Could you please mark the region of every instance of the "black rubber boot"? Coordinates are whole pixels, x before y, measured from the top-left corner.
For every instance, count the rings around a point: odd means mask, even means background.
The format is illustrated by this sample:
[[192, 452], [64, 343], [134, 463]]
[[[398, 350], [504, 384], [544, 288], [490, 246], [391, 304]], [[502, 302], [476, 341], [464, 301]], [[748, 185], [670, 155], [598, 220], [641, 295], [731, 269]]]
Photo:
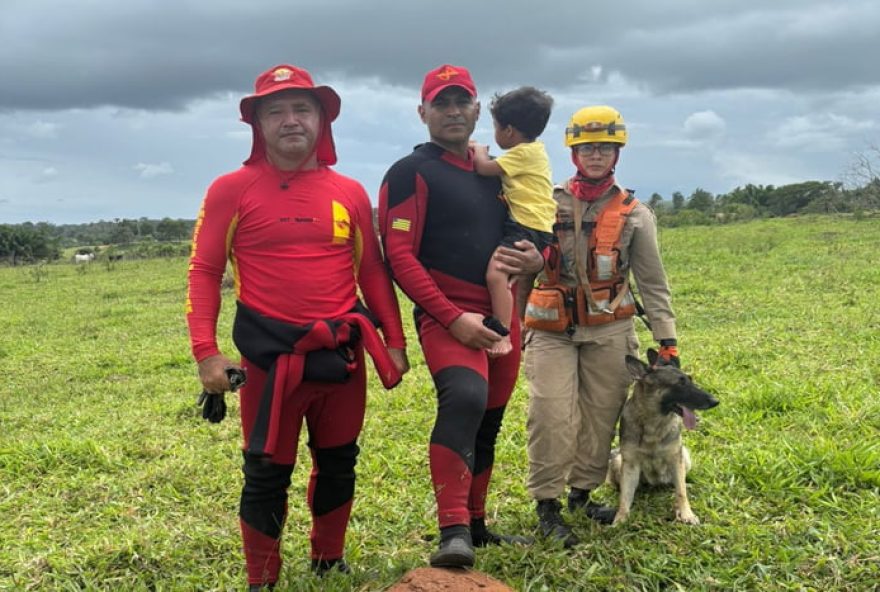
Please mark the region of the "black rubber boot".
[[268, 584], [253, 584], [249, 585], [248, 592], [261, 592], [269, 590], [275, 590], [275, 583], [270, 583]]
[[473, 566], [475, 561], [475, 555], [470, 533], [468, 527], [463, 525], [441, 528], [441, 539], [439, 548], [430, 558], [430, 566], [435, 567], [452, 567], [469, 568]]
[[514, 535], [505, 535], [495, 533], [487, 529], [484, 518], [476, 518], [471, 520], [470, 529], [472, 542], [474, 547], [484, 547], [490, 545], [510, 544], [529, 545], [534, 542], [534, 538]]
[[570, 512], [582, 511], [590, 518], [602, 524], [611, 524], [616, 514], [616, 509], [611, 507], [600, 505], [590, 500], [590, 490], [576, 488], [572, 487], [568, 495], [568, 508]]
[[573, 532], [570, 526], [567, 525], [561, 515], [561, 503], [555, 499], [546, 499], [537, 501], [537, 512], [539, 519], [539, 529], [543, 537], [562, 543], [565, 548], [572, 548], [580, 542], [578, 538]]
[[318, 577], [322, 577], [328, 573], [334, 571], [346, 574], [352, 573], [350, 568], [343, 558], [327, 560], [321, 559], [311, 559], [311, 569]]

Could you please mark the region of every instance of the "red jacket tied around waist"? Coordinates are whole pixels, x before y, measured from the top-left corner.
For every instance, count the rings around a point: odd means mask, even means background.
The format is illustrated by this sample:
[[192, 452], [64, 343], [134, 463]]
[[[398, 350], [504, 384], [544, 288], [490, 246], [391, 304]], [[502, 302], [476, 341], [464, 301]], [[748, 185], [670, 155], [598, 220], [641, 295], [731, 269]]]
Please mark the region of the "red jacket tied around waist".
[[367, 310], [359, 303], [353, 311], [334, 319], [316, 321], [305, 325], [297, 325], [266, 317], [238, 302], [233, 329], [233, 340], [243, 356], [265, 371], [268, 377], [260, 402], [259, 410], [247, 444], [247, 453], [270, 456], [274, 454], [278, 435], [281, 406], [284, 397], [294, 392], [304, 379], [328, 382], [345, 382], [357, 363], [356, 348], [363, 346], [372, 358], [383, 385], [387, 390], [397, 385], [402, 377], [393, 362]]

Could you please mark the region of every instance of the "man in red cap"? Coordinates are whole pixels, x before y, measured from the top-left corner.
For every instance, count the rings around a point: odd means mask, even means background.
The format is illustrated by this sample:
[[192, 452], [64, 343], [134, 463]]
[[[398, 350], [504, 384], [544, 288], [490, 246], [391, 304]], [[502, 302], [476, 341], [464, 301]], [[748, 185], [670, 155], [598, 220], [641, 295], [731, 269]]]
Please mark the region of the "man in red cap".
[[[258, 76], [253, 93], [240, 101], [241, 119], [253, 127], [252, 153], [239, 170], [217, 178], [208, 190], [195, 224], [186, 309], [193, 353], [206, 394], [231, 390], [226, 370], [239, 366], [222, 355], [217, 345], [216, 328], [221, 302], [221, 281], [228, 261], [232, 266], [237, 304], [233, 335], [248, 380], [241, 392], [241, 415], [244, 444], [244, 485], [241, 496], [240, 522], [250, 588], [274, 587], [280, 568], [280, 537], [287, 511], [287, 495], [303, 419], [308, 427], [312, 467], [307, 499], [312, 516], [311, 545], [312, 568], [319, 576], [330, 570], [349, 571], [343, 559], [344, 538], [352, 505], [358, 437], [363, 424], [366, 392], [364, 349], [372, 356], [384, 385], [390, 389], [409, 368], [398, 304], [373, 230], [371, 204], [361, 184], [328, 168], [337, 162], [330, 123], [339, 115], [340, 99], [331, 87], [315, 86], [307, 70], [282, 64]], [[359, 287], [369, 310], [365, 310], [356, 293]]]
[[[499, 177], [482, 177], [475, 173], [473, 151], [468, 144], [480, 112], [475, 85], [467, 69], [444, 64], [425, 75], [418, 111], [431, 139], [388, 169], [380, 193], [380, 227], [387, 259], [396, 282], [416, 305], [415, 316], [420, 342], [437, 391], [438, 409], [430, 440], [429, 461], [438, 509], [440, 544], [430, 561], [433, 566], [471, 567], [474, 563], [474, 547], [507, 542], [529, 542], [526, 538], [494, 534], [485, 527], [485, 502], [494, 460], [495, 443], [505, 408], [517, 379], [520, 357], [518, 347], [505, 356], [490, 356], [488, 351], [502, 336], [485, 322], [492, 312], [484, 274], [502, 235], [508, 209], [500, 198]], [[513, 248], [500, 247], [492, 263], [505, 273], [515, 275], [538, 272], [544, 261], [532, 243], [520, 240]], [[509, 331], [513, 342], [519, 344], [519, 326], [515, 314]]]

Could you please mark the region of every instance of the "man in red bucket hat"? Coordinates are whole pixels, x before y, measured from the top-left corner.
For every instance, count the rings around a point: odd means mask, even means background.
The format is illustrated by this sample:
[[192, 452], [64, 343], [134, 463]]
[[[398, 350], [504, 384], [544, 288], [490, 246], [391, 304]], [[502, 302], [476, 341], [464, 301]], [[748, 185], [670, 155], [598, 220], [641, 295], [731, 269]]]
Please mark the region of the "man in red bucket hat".
[[[195, 225], [186, 307], [192, 349], [205, 393], [217, 396], [230, 389], [227, 370], [242, 368], [248, 378], [241, 390], [241, 417], [244, 440], [244, 480], [239, 515], [249, 584], [253, 590], [276, 585], [280, 568], [280, 538], [287, 511], [287, 495], [303, 421], [307, 423], [312, 464], [307, 498], [312, 517], [311, 569], [320, 576], [331, 570], [350, 571], [343, 558], [344, 539], [352, 504], [358, 436], [363, 425], [366, 393], [364, 349], [371, 355], [384, 386], [391, 389], [408, 369], [403, 332], [397, 300], [373, 230], [371, 203], [361, 184], [328, 168], [337, 161], [330, 124], [340, 112], [340, 98], [331, 87], [315, 85], [307, 71], [292, 65], [278, 65], [257, 77], [254, 93], [240, 100], [241, 119], [253, 129], [252, 153], [240, 169], [217, 178], [207, 191]], [[232, 336], [242, 357], [240, 366], [222, 355], [217, 344], [216, 328], [221, 302], [221, 283], [228, 261], [232, 266], [237, 307]], [[357, 297], [359, 287], [367, 308]]]

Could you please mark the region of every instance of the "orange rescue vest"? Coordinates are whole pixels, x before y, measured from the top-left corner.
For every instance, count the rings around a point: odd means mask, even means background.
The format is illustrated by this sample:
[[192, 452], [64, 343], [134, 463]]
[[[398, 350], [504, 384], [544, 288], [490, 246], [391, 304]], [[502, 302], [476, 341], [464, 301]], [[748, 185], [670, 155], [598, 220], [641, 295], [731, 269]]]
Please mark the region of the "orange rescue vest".
[[[525, 323], [529, 328], [552, 331], [573, 331], [576, 325], [599, 325], [631, 317], [636, 313], [636, 304], [629, 286], [629, 270], [620, 268], [620, 241], [627, 217], [638, 203], [637, 199], [626, 191], [619, 191], [600, 211], [589, 229], [587, 241], [583, 241], [581, 203], [573, 197], [574, 222], [557, 222], [555, 229], [559, 238], [561, 232], [574, 230], [576, 234], [575, 255], [576, 286], [560, 283], [561, 252], [558, 240], [552, 247], [544, 268], [546, 281], [531, 291], [525, 314]], [[584, 246], [586, 246], [585, 261], [581, 261]]]

